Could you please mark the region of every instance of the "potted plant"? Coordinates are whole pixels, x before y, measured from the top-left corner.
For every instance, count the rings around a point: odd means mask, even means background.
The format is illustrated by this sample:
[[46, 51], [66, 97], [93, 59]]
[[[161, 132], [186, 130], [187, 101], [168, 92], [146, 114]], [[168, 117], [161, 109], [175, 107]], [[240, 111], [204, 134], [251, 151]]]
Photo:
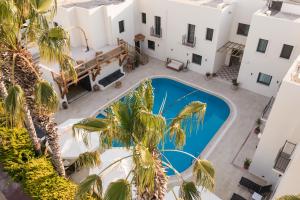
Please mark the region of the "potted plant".
[[237, 90], [239, 86], [239, 82], [238, 84], [237, 79], [233, 79], [232, 82], [232, 88], [233, 90]]
[[247, 158], [246, 158], [244, 162], [244, 169], [249, 169], [250, 165], [252, 161], [251, 159]]
[[208, 80], [211, 78], [211, 73], [210, 72], [206, 72], [205, 76], [207, 81]]
[[261, 123], [261, 119], [257, 119], [256, 124], [256, 128], [254, 130], [255, 133], [258, 134], [261, 132], [260, 128], [262, 121]]

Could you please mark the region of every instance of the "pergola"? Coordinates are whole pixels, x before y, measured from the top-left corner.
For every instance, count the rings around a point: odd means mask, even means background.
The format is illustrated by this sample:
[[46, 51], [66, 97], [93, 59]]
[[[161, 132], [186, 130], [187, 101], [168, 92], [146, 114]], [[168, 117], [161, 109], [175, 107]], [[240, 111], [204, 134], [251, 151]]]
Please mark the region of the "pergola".
[[86, 62], [81, 63], [76, 66], [75, 67], [76, 72], [78, 77], [76, 81], [71, 78], [72, 77], [67, 77], [63, 74], [59, 74], [52, 72], [52, 76], [56, 83], [58, 84], [62, 99], [68, 92], [68, 90], [69, 86], [86, 77], [90, 75], [91, 73], [93, 81], [95, 80], [97, 75], [99, 75], [101, 70], [101, 66], [111, 63], [113, 60], [118, 59], [120, 67], [128, 56], [128, 44], [122, 40], [118, 40], [118, 46], [112, 50], [108, 52], [102, 53], [104, 52], [97, 52], [94, 58]]
[[222, 47], [217, 50], [217, 52], [218, 52], [222, 53], [231, 51], [232, 52], [231, 56], [235, 56], [241, 58], [242, 58], [245, 46], [245, 45], [229, 41], [227, 43], [222, 46]]

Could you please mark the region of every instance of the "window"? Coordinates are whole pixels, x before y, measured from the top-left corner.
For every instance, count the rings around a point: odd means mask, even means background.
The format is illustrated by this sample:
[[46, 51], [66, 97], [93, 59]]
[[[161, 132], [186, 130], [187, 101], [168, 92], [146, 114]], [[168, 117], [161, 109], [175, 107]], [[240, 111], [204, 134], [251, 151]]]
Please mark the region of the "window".
[[191, 44], [193, 44], [195, 40], [195, 25], [189, 24], [188, 25], [188, 33], [187, 42]]
[[145, 24], [146, 24], [146, 13], [142, 13], [142, 23]]
[[259, 39], [259, 40], [257, 48], [257, 52], [265, 53], [268, 45], [268, 40], [263, 39]]
[[194, 63], [200, 65], [201, 65], [202, 60], [202, 56], [195, 54], [193, 54], [192, 57], [192, 63]]
[[155, 34], [160, 36], [161, 34], [161, 17], [157, 16], [155, 16]]
[[150, 40], [148, 40], [148, 48], [152, 50], [155, 50], [155, 42]]
[[239, 35], [248, 36], [249, 31], [250, 27], [250, 25], [241, 23], [239, 23], [238, 26], [237, 34]]
[[125, 31], [124, 22], [124, 20], [120, 21], [119, 22], [119, 33], [121, 33]]
[[272, 76], [265, 74], [260, 72], [258, 76], [257, 83], [261, 83], [261, 84], [269, 86], [271, 82], [272, 78]]
[[284, 44], [280, 55], [281, 58], [289, 59], [292, 53], [294, 47], [290, 45]]
[[212, 41], [213, 39], [213, 37], [214, 29], [208, 28], [207, 27], [206, 34], [206, 40]]

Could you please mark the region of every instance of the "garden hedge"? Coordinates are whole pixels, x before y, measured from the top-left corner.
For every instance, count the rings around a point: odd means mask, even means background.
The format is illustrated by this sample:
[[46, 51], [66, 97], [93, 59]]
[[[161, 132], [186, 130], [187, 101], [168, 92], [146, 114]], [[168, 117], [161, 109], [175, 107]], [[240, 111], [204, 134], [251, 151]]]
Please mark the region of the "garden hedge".
[[0, 128], [0, 162], [5, 170], [11, 177], [15, 181], [21, 183], [25, 192], [34, 199], [43, 200], [73, 200], [77, 189], [77, 185], [62, 177], [58, 176], [51, 163], [49, 158], [43, 156], [38, 158], [35, 157], [32, 144], [28, 134], [25, 129], [14, 129]]

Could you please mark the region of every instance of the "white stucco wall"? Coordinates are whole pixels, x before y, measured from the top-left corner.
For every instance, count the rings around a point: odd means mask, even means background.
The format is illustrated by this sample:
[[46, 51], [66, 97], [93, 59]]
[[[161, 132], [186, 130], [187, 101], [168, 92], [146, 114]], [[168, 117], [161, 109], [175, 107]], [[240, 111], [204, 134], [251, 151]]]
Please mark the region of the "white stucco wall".
[[300, 193], [300, 189], [299, 185], [300, 179], [300, 175], [299, 171], [300, 167], [300, 146], [298, 146], [295, 152], [292, 160], [286, 172], [281, 179], [273, 198], [273, 199], [277, 199], [282, 196], [287, 195], [299, 195]]
[[[277, 93], [280, 83], [290, 67], [300, 52], [300, 25], [299, 21], [266, 16], [262, 12], [258, 11], [253, 17], [250, 30], [248, 37], [240, 70], [238, 79], [242, 87], [266, 96], [273, 96]], [[290, 59], [279, 58], [283, 44], [286, 44], [294, 46]], [[272, 76], [272, 80], [269, 86], [257, 83], [258, 73], [261, 72]], [[266, 53], [261, 53], [256, 51], [259, 38], [269, 40]]]
[[290, 72], [294, 69], [291, 68], [289, 72], [286, 76], [281, 86], [275, 101], [264, 130], [260, 141], [254, 156], [252, 163], [250, 167], [250, 172], [258, 176], [266, 179], [270, 184], [276, 185], [280, 174], [276, 172], [272, 169], [275, 163], [276, 157], [279, 151], [284, 145], [286, 140], [296, 144], [300, 142], [300, 122], [299, 124], [300, 107], [298, 106], [300, 101], [300, 84], [290, 81], [291, 76]]
[[[134, 43], [135, 30], [136, 30], [135, 26], [135, 21], [137, 10], [137, 4], [136, 0], [127, 0], [124, 2], [119, 4], [113, 5], [109, 5], [104, 7], [106, 10], [106, 30], [109, 36], [108, 40], [108, 44], [112, 45], [117, 43], [117, 38], [120, 38], [124, 40], [133, 45]], [[119, 33], [119, 21], [121, 21], [124, 20], [124, 24], [125, 30], [123, 33]], [[102, 32], [105, 32], [105, 29], [103, 29]]]
[[237, 33], [238, 23], [250, 24], [250, 29], [252, 29], [251, 22], [253, 14], [254, 13], [261, 8], [266, 4], [266, 1], [262, 0], [234, 0], [235, 8], [234, 8], [232, 24], [231, 28], [230, 39], [228, 40], [241, 44], [245, 44], [247, 39], [247, 37], [246, 36], [238, 35]]

